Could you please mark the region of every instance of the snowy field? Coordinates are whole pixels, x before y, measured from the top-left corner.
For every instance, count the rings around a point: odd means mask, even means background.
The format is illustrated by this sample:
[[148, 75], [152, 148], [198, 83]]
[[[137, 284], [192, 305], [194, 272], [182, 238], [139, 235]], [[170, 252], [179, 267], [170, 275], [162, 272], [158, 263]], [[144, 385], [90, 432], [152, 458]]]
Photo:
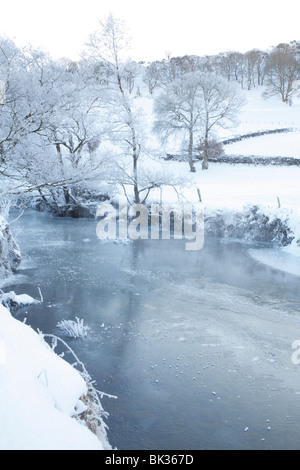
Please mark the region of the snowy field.
[[228, 155], [245, 155], [271, 157], [285, 157], [300, 158], [300, 132], [298, 131], [269, 135], [260, 136], [242, 140], [242, 141], [233, 143], [225, 146], [225, 153]]
[[[181, 189], [182, 200], [196, 202], [198, 197], [196, 188], [200, 189], [203, 202], [207, 211], [226, 209], [241, 210], [246, 206], [253, 205], [261, 205], [276, 209], [278, 205], [277, 197], [279, 197], [283, 208], [299, 211], [300, 193], [300, 167], [259, 166], [245, 165], [216, 164], [211, 163], [208, 171], [201, 171], [201, 162], [195, 167], [199, 170], [194, 174], [189, 173], [187, 167], [187, 163], [181, 162], [168, 163], [172, 168], [174, 179], [187, 172], [186, 179], [186, 184]], [[171, 188], [167, 187], [163, 189], [163, 200], [168, 200], [177, 201], [177, 193]], [[160, 189], [151, 193], [154, 200], [159, 199]]]
[[223, 130], [219, 132], [219, 135], [229, 137], [245, 134], [257, 131], [288, 128], [300, 129], [300, 102], [299, 97], [292, 106], [282, 102], [280, 97], [276, 96], [265, 98], [263, 95], [264, 87], [258, 87], [249, 91], [244, 91], [246, 103], [239, 114], [239, 118], [240, 122], [238, 126], [230, 130]]

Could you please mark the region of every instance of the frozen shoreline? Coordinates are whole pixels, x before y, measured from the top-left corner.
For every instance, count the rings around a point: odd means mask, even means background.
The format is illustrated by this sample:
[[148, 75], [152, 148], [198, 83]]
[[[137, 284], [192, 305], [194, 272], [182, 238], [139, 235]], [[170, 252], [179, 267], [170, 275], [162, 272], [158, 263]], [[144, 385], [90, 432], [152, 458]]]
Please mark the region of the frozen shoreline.
[[[88, 386], [83, 376], [73, 367], [58, 355], [48, 345], [41, 334], [37, 333], [29, 326], [14, 318], [10, 312], [25, 305], [38, 304], [44, 300], [40, 291], [40, 300], [36, 300], [26, 294], [18, 295], [13, 292], [0, 292], [0, 450], [97, 450], [110, 449], [105, 430], [100, 424], [97, 429], [98, 437], [88, 429], [88, 423], [82, 417], [84, 412], [90, 410]], [[4, 218], [0, 216], [0, 243], [2, 288], [12, 278], [21, 261], [21, 254], [11, 233], [9, 225]]]
[[0, 414], [1, 418], [0, 435], [0, 450], [99, 450], [110, 449], [108, 442], [102, 442], [84, 425], [76, 418], [83, 410], [85, 406], [81, 399], [87, 392], [87, 385], [78, 372], [70, 365], [54, 353], [39, 334], [35, 332], [28, 326], [13, 318], [9, 311], [0, 304]]

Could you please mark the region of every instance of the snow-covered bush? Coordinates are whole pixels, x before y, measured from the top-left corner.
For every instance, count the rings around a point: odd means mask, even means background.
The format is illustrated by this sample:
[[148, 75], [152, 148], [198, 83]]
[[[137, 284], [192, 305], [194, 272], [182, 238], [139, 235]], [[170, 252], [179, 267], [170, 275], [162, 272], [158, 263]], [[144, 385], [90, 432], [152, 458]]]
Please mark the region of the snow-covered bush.
[[29, 305], [40, 303], [41, 302], [33, 298], [26, 294], [18, 295], [14, 292], [5, 293], [0, 290], [0, 304], [9, 309], [10, 311], [17, 308]]
[[224, 155], [224, 150], [222, 142], [217, 141], [217, 140], [212, 138], [207, 141], [207, 145], [206, 146], [205, 139], [201, 138], [196, 149], [197, 154], [198, 152], [197, 158], [201, 159], [202, 161], [206, 153], [208, 159], [213, 159], [221, 156]]
[[57, 324], [57, 327], [61, 330], [63, 334], [71, 338], [74, 338], [85, 337], [90, 329], [89, 327], [84, 325], [84, 320], [76, 317], [76, 321], [70, 320], [63, 320]]
[[292, 211], [288, 210], [270, 208], [266, 206], [246, 206], [243, 210], [238, 212], [229, 210], [225, 211], [219, 211], [207, 215], [205, 222], [205, 231], [207, 236], [213, 234], [218, 237], [248, 240], [253, 241], [272, 243], [279, 246], [288, 246], [295, 238], [296, 232], [295, 230]]

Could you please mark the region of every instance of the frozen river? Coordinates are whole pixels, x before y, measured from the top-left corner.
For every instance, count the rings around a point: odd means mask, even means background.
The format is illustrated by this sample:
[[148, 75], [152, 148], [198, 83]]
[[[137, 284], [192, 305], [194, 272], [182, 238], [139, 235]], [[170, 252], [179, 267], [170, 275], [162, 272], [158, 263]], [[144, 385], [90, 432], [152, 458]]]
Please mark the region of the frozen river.
[[14, 281], [6, 289], [38, 297], [38, 286], [42, 291], [44, 303], [20, 311], [17, 315], [20, 319], [27, 318], [27, 323], [45, 333], [61, 334], [56, 325], [60, 320], [82, 318], [91, 329], [86, 338], [67, 341], [83, 362], [100, 390], [117, 396], [117, 400], [103, 398], [103, 406], [108, 413], [108, 434], [111, 445], [119, 449], [182, 450], [209, 449], [300, 449], [300, 366], [292, 362], [292, 343], [300, 338], [300, 277], [270, 268], [251, 258], [249, 250], [264, 250], [264, 246], [207, 240], [202, 251], [185, 251], [183, 241], [138, 241], [125, 244], [103, 243], [96, 238], [96, 220], [61, 219], [34, 212], [28, 212], [12, 226], [22, 252], [24, 261]]

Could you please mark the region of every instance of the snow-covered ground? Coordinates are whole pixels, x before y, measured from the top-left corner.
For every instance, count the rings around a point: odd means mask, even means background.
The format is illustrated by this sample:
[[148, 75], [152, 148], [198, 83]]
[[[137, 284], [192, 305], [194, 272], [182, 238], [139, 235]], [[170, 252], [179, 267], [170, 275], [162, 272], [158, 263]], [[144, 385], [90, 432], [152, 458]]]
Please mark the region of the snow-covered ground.
[[[207, 171], [201, 171], [201, 163], [196, 164], [197, 171], [194, 175], [188, 171], [188, 164], [184, 162], [169, 162], [175, 180], [185, 173], [185, 184], [181, 190], [183, 201], [197, 201], [197, 187], [201, 192], [203, 202], [207, 211], [226, 209], [240, 210], [249, 205], [264, 205], [273, 208], [278, 208], [277, 196], [279, 197], [283, 208], [290, 209], [296, 212], [300, 211], [300, 167], [257, 166], [249, 165], [211, 164]], [[177, 193], [170, 187], [164, 187], [163, 192], [163, 199], [177, 201]], [[157, 189], [150, 194], [153, 199], [159, 198], [161, 190]]]
[[249, 91], [244, 90], [244, 94], [246, 101], [245, 106], [240, 110], [239, 117], [240, 124], [233, 129], [223, 130], [218, 131], [220, 136], [229, 137], [246, 134], [257, 131], [288, 128], [300, 129], [300, 99], [298, 98], [292, 106], [282, 102], [279, 96], [274, 96], [266, 98], [262, 95], [266, 88], [262, 87], [258, 87]]
[[79, 373], [71, 366], [52, 351], [39, 334], [25, 324], [13, 318], [9, 311], [0, 304], [0, 450], [101, 450], [111, 448], [105, 440], [101, 441], [85, 426], [74, 417], [82, 412], [85, 406], [81, 399], [87, 392], [87, 385]]
[[225, 146], [225, 153], [228, 155], [246, 155], [270, 157], [285, 157], [300, 158], [300, 131], [295, 131], [291, 132], [277, 134], [267, 135], [255, 137], [230, 144]]

